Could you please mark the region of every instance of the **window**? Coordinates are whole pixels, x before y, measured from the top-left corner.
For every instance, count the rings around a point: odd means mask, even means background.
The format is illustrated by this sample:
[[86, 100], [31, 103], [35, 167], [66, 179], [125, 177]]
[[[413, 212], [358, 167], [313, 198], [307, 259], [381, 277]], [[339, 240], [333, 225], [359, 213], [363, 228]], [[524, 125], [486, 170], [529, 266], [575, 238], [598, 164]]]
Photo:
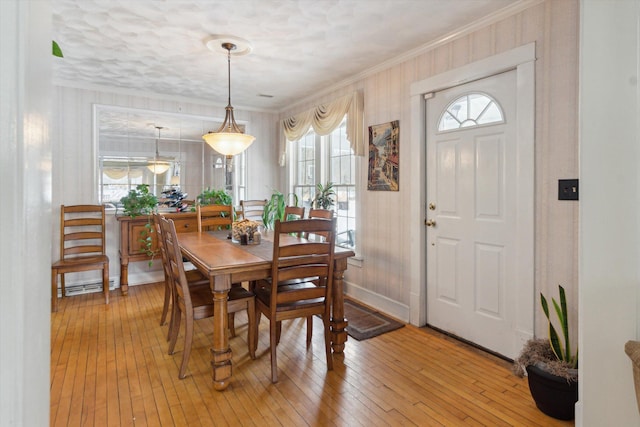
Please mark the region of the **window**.
[[307, 211], [311, 208], [316, 189], [316, 184], [320, 183], [324, 186], [329, 182], [333, 183], [335, 193], [333, 209], [337, 218], [336, 245], [355, 249], [356, 216], [355, 157], [346, 136], [346, 119], [339, 126], [327, 136], [319, 136], [311, 129], [302, 139], [290, 143], [290, 172], [292, 191], [298, 198], [298, 204], [305, 207]]
[[490, 124], [504, 123], [504, 118], [502, 110], [496, 101], [491, 97], [483, 93], [471, 93], [462, 96], [450, 103], [440, 118], [438, 126], [438, 132], [449, 131]]

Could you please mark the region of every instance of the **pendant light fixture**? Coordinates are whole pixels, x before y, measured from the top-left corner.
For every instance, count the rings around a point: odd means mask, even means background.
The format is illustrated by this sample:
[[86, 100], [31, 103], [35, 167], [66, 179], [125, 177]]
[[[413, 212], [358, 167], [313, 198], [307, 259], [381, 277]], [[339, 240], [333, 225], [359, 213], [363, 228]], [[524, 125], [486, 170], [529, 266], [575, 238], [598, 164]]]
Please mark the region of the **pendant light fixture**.
[[158, 135], [155, 142], [155, 157], [154, 161], [149, 163], [147, 167], [150, 171], [157, 175], [165, 173], [170, 167], [169, 163], [165, 161], [159, 160], [160, 159], [158, 147], [160, 136], [161, 129], [165, 128], [161, 126], [155, 126], [156, 130], [157, 128]]
[[178, 144], [178, 161], [174, 164], [173, 175], [171, 178], [170, 183], [172, 186], [179, 187], [180, 185], [181, 163], [182, 154], [181, 151], [181, 139], [182, 129], [180, 129]]
[[[216, 132], [209, 132], [202, 137], [213, 149], [229, 158], [242, 152], [248, 148], [254, 141], [255, 137], [243, 133], [238, 126], [235, 121], [233, 110], [231, 103], [231, 80], [230, 61], [231, 51], [237, 48], [236, 44], [229, 41], [224, 41], [219, 45], [227, 52], [228, 68], [228, 104], [225, 109], [226, 110], [224, 122]], [[212, 45], [217, 39], [213, 39], [206, 43], [210, 50], [215, 49]]]

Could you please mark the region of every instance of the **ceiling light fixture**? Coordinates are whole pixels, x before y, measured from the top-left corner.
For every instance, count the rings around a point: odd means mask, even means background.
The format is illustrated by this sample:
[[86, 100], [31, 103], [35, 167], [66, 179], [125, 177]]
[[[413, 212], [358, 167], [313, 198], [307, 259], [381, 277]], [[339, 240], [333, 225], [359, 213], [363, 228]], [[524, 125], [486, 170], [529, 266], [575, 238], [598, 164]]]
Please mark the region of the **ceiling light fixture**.
[[[202, 137], [213, 149], [229, 158], [242, 152], [248, 148], [254, 141], [255, 137], [243, 133], [237, 125], [235, 121], [233, 110], [231, 103], [231, 80], [230, 61], [231, 51], [236, 49], [237, 45], [228, 41], [224, 41], [220, 46], [227, 51], [228, 67], [228, 104], [225, 109], [226, 110], [224, 122], [216, 132], [209, 132]], [[213, 50], [211, 43], [213, 40], [206, 45]]]
[[149, 163], [147, 167], [150, 171], [157, 175], [165, 173], [170, 167], [169, 163], [165, 161], [159, 161], [160, 155], [159, 157], [159, 152], [158, 147], [160, 136], [160, 131], [165, 127], [159, 126], [154, 126], [157, 130], [158, 134], [155, 144], [155, 157], [154, 161]]

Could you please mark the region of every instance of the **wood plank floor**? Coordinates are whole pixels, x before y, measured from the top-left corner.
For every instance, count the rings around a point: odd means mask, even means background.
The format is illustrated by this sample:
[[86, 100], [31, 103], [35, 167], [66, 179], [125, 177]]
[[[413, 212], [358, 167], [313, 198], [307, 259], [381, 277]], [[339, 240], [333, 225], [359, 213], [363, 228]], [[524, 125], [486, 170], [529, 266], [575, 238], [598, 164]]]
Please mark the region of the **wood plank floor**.
[[163, 296], [162, 283], [129, 287], [129, 295], [123, 298], [118, 290], [111, 292], [111, 305], [104, 305], [101, 293], [64, 298], [60, 302], [60, 311], [52, 314], [51, 373], [51, 426], [398, 426], [571, 426], [574, 422], [560, 422], [540, 413], [531, 399], [526, 381], [511, 374], [508, 363], [432, 331], [408, 326], [363, 342], [348, 338], [344, 357], [335, 357], [333, 372], [326, 371], [320, 320], [316, 321], [312, 346], [306, 351], [304, 319], [283, 324], [282, 340], [278, 348], [279, 383], [271, 385], [268, 325], [263, 317], [257, 361], [249, 359], [246, 344], [246, 316], [238, 314], [236, 322], [238, 336], [231, 340], [234, 366], [232, 384], [223, 392], [216, 392], [212, 386], [209, 354], [211, 319], [198, 320], [187, 379], [179, 380], [177, 375], [182, 353], [182, 341], [178, 342], [176, 355], [167, 355], [166, 326], [158, 326]]

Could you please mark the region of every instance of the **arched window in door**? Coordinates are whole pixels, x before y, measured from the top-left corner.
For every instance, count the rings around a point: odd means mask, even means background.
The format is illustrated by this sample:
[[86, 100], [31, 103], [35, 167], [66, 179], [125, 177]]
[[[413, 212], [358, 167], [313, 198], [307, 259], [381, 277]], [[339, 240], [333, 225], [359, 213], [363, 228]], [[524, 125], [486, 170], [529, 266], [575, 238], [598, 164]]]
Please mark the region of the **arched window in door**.
[[450, 103], [442, 114], [438, 123], [438, 132], [452, 131], [464, 128], [503, 123], [505, 122], [504, 115], [501, 107], [490, 95], [479, 92], [475, 92], [461, 96]]

